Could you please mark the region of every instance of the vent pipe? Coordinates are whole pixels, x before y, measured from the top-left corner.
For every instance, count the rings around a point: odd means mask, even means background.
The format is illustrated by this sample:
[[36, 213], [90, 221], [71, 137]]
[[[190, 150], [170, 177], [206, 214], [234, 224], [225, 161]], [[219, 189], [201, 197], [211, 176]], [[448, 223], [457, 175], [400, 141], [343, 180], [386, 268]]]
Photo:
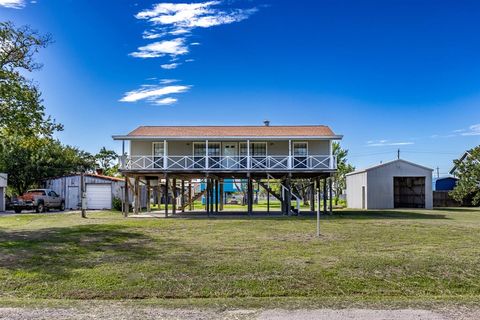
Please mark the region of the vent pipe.
[[268, 126], [266, 127], [270, 126], [270, 121], [268, 120], [264, 120], [263, 122], [265, 126]]

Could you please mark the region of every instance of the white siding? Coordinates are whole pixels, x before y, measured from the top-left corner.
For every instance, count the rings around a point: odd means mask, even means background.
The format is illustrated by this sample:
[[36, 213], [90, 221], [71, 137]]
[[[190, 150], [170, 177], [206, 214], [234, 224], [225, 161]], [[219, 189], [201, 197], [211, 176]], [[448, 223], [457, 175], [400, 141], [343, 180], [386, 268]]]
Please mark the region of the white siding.
[[[354, 175], [349, 175], [346, 177], [347, 181], [347, 187], [346, 191], [347, 197], [347, 204], [349, 208], [362, 209], [362, 187], [365, 186], [365, 191], [368, 195], [367, 180], [367, 176], [366, 172], [362, 172]], [[369, 201], [368, 200], [365, 194], [365, 202]], [[365, 204], [366, 208], [368, 205], [366, 202]]]
[[[191, 156], [193, 153], [193, 141], [167, 141], [167, 150], [169, 155], [174, 156]], [[280, 155], [287, 156], [289, 152], [288, 140], [259, 140], [257, 141], [267, 142], [268, 155]], [[308, 143], [309, 153], [311, 155], [329, 155], [330, 151], [330, 140], [300, 140]], [[130, 144], [131, 148], [130, 151], [132, 156], [152, 156], [152, 141], [131, 141]], [[208, 142], [223, 142], [217, 139], [213, 139]], [[232, 142], [245, 142], [246, 140], [234, 141]], [[206, 140], [197, 140], [200, 142], [204, 142]], [[299, 140], [292, 140], [292, 144], [294, 142]], [[157, 142], [164, 142], [162, 140]]]

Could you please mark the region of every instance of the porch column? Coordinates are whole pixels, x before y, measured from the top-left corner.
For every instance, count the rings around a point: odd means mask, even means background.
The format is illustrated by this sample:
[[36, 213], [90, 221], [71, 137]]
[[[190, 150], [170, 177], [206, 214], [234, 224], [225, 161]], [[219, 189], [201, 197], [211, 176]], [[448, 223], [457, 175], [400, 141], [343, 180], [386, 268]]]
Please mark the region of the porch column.
[[205, 166], [207, 170], [209, 167], [209, 155], [208, 140], [205, 141], [206, 145], [206, 153]]
[[250, 140], [247, 140], [247, 169], [250, 169], [251, 167], [251, 163], [250, 158], [251, 160], [250, 153]]
[[168, 161], [167, 144], [167, 140], [164, 140], [163, 145], [163, 149], [164, 153], [163, 158], [163, 169], [166, 170], [168, 166]]
[[288, 162], [288, 169], [291, 169], [292, 167], [292, 141], [290, 140], [288, 140], [288, 146], [289, 150], [288, 159], [287, 164]]
[[176, 214], [177, 195], [177, 191], [176, 178], [173, 178], [172, 181], [172, 191], [173, 195], [172, 202], [172, 214]]
[[165, 174], [165, 190], [164, 195], [165, 213], [165, 217], [169, 218], [168, 217], [168, 211], [169, 193], [169, 179], [167, 174]]
[[219, 186], [220, 189], [219, 190], [220, 195], [219, 196], [219, 210], [222, 211], [224, 210], [224, 179], [220, 179]]
[[134, 186], [134, 214], [138, 214], [139, 212], [139, 203], [140, 199], [139, 198], [139, 177], [137, 176], [135, 177]]
[[185, 212], [185, 180], [182, 179], [181, 182], [181, 211], [184, 212]]
[[124, 216], [125, 218], [128, 217], [129, 209], [129, 194], [128, 183], [128, 179], [129, 179], [127, 175], [125, 175], [124, 195], [123, 208], [124, 212]]

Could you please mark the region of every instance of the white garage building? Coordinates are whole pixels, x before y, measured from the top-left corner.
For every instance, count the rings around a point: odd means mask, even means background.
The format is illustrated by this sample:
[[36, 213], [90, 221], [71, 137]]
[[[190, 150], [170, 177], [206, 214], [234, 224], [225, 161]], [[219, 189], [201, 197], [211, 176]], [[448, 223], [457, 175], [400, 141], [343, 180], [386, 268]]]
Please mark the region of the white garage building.
[[5, 200], [7, 184], [7, 174], [3, 173], [0, 173], [0, 212], [5, 211]]
[[[87, 209], [93, 210], [98, 209], [112, 209], [112, 201], [114, 197], [118, 198], [122, 200], [124, 196], [124, 179], [95, 174], [85, 174], [84, 179], [87, 202]], [[53, 190], [58, 194], [65, 199], [65, 209], [79, 209], [81, 206], [81, 196], [80, 192], [81, 176], [80, 174], [69, 175], [46, 180], [44, 184], [45, 187]]]
[[384, 163], [360, 170], [347, 174], [346, 181], [347, 204], [349, 208], [362, 209], [381, 209], [404, 208], [432, 208], [432, 169], [405, 160], [399, 159], [394, 161]]

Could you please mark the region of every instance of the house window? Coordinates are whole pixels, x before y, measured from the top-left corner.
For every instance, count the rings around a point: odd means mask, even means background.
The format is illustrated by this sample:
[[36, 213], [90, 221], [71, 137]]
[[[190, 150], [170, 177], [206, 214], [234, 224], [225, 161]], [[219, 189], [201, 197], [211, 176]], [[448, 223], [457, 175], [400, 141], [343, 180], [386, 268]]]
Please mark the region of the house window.
[[307, 168], [307, 164], [308, 158], [307, 159], [308, 153], [308, 143], [306, 142], [294, 142], [293, 145], [293, 167], [296, 168]]
[[[267, 143], [265, 142], [251, 142], [250, 145], [250, 155], [253, 156], [266, 156], [267, 154]], [[247, 147], [247, 143], [240, 143], [240, 155], [243, 156], [247, 156], [248, 151]]]
[[[262, 168], [266, 167], [267, 144], [266, 142], [250, 142], [250, 155], [252, 158], [251, 164], [252, 168]], [[248, 152], [247, 143], [242, 142], [240, 145], [240, 156], [247, 156]], [[247, 163], [246, 159], [241, 159], [241, 163], [242, 167], [247, 167]]]
[[293, 147], [293, 155], [301, 157], [302, 156], [304, 157], [308, 155], [308, 143], [306, 142], [294, 142]]
[[164, 158], [164, 142], [153, 142], [152, 148], [153, 150], [153, 159], [154, 163], [153, 164], [154, 168], [162, 168], [163, 166]]

